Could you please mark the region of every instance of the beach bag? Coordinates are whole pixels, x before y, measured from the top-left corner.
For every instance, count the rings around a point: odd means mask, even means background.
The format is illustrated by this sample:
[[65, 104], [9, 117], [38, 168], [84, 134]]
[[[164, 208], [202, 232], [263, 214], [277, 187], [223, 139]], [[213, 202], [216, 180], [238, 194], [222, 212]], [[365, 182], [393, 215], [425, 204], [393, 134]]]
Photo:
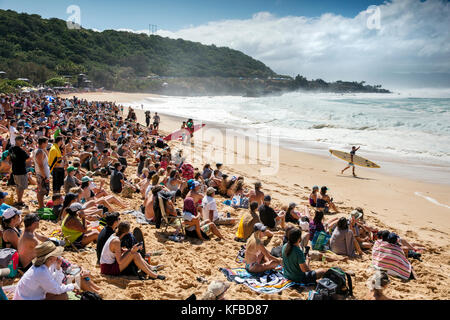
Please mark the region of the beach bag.
[[37, 212], [38, 215], [41, 220], [46, 220], [53, 221], [58, 219], [56, 218], [58, 218], [56, 214], [54, 214], [53, 209], [49, 208], [40, 208], [42, 209], [38, 209]]
[[19, 263], [19, 257], [18, 253], [15, 249], [9, 248], [5, 248], [7, 249], [0, 249], [0, 269], [6, 269], [6, 268], [10, 270], [8, 278], [14, 278], [17, 274], [18, 267]]
[[326, 288], [327, 283], [331, 282], [336, 285], [335, 292], [333, 293], [340, 295], [349, 296], [353, 296], [352, 285], [352, 280], [350, 275], [341, 269], [337, 267], [332, 267], [324, 274], [321, 280], [330, 280], [321, 283], [319, 279], [318, 286], [319, 289], [319, 286]]
[[328, 243], [328, 242], [331, 237], [330, 235], [323, 231], [319, 232], [316, 232], [312, 241], [311, 240], [313, 250], [324, 251], [325, 247]]

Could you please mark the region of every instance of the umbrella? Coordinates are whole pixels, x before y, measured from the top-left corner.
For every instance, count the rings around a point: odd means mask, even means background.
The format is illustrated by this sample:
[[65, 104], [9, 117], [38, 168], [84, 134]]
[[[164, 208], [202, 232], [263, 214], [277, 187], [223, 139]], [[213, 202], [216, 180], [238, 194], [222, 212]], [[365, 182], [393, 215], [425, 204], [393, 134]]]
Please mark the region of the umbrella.
[[46, 96], [46, 99], [51, 102], [55, 100], [55, 98], [51, 96]]

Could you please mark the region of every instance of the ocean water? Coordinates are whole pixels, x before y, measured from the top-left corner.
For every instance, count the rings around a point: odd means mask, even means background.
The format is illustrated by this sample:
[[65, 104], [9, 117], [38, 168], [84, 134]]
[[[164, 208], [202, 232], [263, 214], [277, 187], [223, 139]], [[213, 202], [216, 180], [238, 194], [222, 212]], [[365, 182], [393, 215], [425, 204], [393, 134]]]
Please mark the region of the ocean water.
[[191, 117], [199, 121], [213, 122], [233, 127], [252, 128], [268, 128], [271, 135], [276, 135], [281, 144], [292, 149], [327, 155], [327, 149], [350, 150], [352, 145], [362, 146], [357, 155], [369, 158], [392, 172], [403, 172], [406, 168], [398, 168], [400, 163], [406, 163], [414, 170], [404, 171], [405, 175], [415, 174], [428, 181], [450, 183], [450, 91], [439, 91], [433, 92], [424, 90], [416, 92], [403, 92], [391, 94], [343, 94], [294, 92], [278, 96], [251, 98], [229, 96], [213, 97], [171, 97], [151, 98], [151, 103], [146, 101], [130, 104], [136, 106], [142, 104], [149, 110], [182, 117]]

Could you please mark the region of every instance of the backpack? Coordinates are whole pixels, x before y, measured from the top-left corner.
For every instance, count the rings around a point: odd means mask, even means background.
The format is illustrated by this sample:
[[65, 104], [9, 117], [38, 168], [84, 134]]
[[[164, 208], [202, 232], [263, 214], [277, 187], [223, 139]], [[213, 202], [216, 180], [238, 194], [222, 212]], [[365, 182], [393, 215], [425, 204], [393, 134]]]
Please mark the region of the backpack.
[[56, 214], [54, 214], [53, 209], [49, 208], [42, 208], [37, 210], [38, 215], [41, 220], [51, 220], [49, 221], [57, 220], [57, 218], [58, 218]]
[[345, 297], [349, 296], [353, 296], [351, 276], [338, 267], [333, 267], [327, 270], [321, 279], [317, 281], [317, 286], [315, 290], [309, 293], [308, 300], [335, 300], [337, 299], [336, 295], [344, 296]]
[[5, 248], [7, 249], [0, 249], [0, 269], [9, 269], [9, 274], [8, 278], [14, 278], [17, 274], [18, 267], [19, 263], [19, 257], [18, 253], [15, 249], [9, 248]]
[[313, 240], [311, 241], [313, 250], [323, 251], [328, 243], [328, 242], [331, 237], [330, 234], [329, 236], [325, 231], [315, 232]]

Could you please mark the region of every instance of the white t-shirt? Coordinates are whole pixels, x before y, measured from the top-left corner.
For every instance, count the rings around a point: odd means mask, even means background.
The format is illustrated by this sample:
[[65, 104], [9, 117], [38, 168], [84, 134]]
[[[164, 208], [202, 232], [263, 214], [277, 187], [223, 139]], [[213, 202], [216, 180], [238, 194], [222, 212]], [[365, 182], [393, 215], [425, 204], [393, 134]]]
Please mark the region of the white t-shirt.
[[203, 211], [203, 219], [206, 220], [208, 219], [209, 221], [209, 213], [212, 209], [214, 211], [213, 216], [213, 221], [217, 220], [219, 217], [219, 216], [215, 199], [214, 198], [209, 196], [205, 196], [202, 201]]
[[49, 269], [45, 264], [37, 267], [33, 265], [22, 277], [18, 283], [15, 292], [13, 300], [44, 300], [47, 293], [50, 293], [56, 295], [62, 294], [69, 291], [73, 291], [75, 288], [74, 284], [70, 284], [66, 285], [62, 283], [64, 276], [62, 270], [57, 270], [53, 264]]
[[10, 136], [10, 142], [11, 146], [15, 146], [15, 141], [16, 137], [19, 132], [18, 131], [15, 127], [11, 126], [10, 126], [9, 130]]

